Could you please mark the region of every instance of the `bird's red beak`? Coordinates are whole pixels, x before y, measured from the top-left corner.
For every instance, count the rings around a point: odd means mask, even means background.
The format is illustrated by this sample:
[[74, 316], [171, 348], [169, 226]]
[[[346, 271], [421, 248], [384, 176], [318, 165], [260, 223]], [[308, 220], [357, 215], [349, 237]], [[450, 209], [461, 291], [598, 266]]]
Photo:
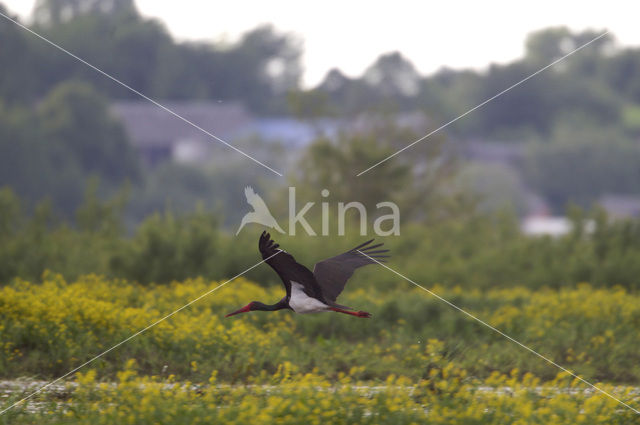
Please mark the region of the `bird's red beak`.
[[226, 315], [225, 316], [225, 317], [229, 317], [237, 314], [244, 313], [251, 311], [251, 304], [249, 304], [237, 310]]

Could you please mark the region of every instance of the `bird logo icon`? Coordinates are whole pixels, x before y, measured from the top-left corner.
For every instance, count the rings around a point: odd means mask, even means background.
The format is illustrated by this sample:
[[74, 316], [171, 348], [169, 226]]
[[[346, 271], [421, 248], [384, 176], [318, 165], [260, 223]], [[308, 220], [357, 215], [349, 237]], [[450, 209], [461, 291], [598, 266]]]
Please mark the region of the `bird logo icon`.
[[237, 236], [244, 226], [249, 223], [254, 223], [263, 225], [276, 230], [281, 233], [285, 233], [270, 212], [263, 199], [254, 191], [252, 187], [247, 186], [244, 191], [247, 202], [251, 207], [252, 205], [254, 211], [248, 213], [243, 217], [239, 228], [236, 233]]

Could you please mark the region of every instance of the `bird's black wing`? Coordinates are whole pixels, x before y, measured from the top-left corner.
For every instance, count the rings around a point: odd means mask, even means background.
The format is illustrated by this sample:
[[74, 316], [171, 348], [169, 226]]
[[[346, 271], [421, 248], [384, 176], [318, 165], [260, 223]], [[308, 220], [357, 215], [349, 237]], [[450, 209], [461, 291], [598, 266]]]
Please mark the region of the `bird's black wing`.
[[328, 300], [334, 302], [343, 290], [348, 279], [352, 276], [356, 269], [369, 264], [373, 264], [376, 262], [358, 252], [359, 251], [378, 261], [383, 262], [389, 255], [383, 255], [389, 251], [386, 249], [375, 250], [383, 245], [383, 243], [371, 245], [372, 239], [344, 253], [317, 263], [314, 267], [313, 273], [321, 287], [323, 293]]
[[263, 259], [267, 259], [266, 263], [270, 265], [280, 277], [286, 289], [287, 299], [291, 298], [291, 281], [297, 282], [303, 285], [305, 294], [318, 299], [324, 302], [324, 297], [320, 286], [317, 282], [313, 273], [307, 268], [297, 262], [292, 255], [287, 252], [280, 249], [278, 245], [270, 238], [270, 234], [265, 231], [260, 237], [259, 242], [259, 249], [262, 255]]

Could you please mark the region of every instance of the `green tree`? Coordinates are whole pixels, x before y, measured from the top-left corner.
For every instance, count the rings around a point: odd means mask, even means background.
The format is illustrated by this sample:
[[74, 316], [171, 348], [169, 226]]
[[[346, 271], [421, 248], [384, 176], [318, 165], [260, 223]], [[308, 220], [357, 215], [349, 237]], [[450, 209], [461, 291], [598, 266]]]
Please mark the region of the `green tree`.
[[157, 214], [149, 217], [139, 226], [133, 239], [120, 250], [111, 254], [110, 267], [116, 275], [123, 275], [142, 283], [154, 282], [158, 283], [184, 279], [198, 275], [215, 276], [217, 264], [216, 257], [220, 251], [217, 221], [215, 217], [202, 211], [197, 212], [187, 216], [177, 217], [168, 212], [163, 215]]
[[627, 48], [614, 55], [608, 60], [603, 65], [604, 70], [602, 74], [604, 78], [615, 91], [619, 95], [629, 99], [637, 104], [640, 103], [640, 75], [637, 70], [640, 69], [640, 49], [636, 48]]
[[54, 160], [64, 162], [69, 160], [77, 162], [85, 175], [96, 174], [100, 176], [108, 183], [119, 184], [128, 178], [136, 179], [140, 173], [136, 154], [126, 137], [123, 127], [110, 113], [107, 102], [89, 85], [78, 83], [63, 83], [51, 92], [42, 102], [38, 109], [38, 115], [42, 130], [42, 136], [54, 153]]
[[339, 202], [359, 201], [373, 214], [379, 202], [394, 201], [400, 208], [403, 219], [425, 221], [454, 216], [461, 198], [453, 183], [458, 167], [454, 158], [443, 151], [443, 138], [435, 134], [432, 139], [413, 146], [411, 154], [394, 156], [360, 176], [356, 175], [391, 155], [416, 137], [412, 132], [398, 128], [392, 124], [381, 119], [382, 124], [369, 133], [353, 134], [344, 134], [336, 141], [321, 138], [308, 147], [297, 169], [293, 182], [303, 196], [318, 200], [320, 191], [326, 189], [330, 191], [328, 201]]
[[[26, 99], [32, 100], [40, 85], [38, 78], [38, 56], [32, 38], [21, 28], [3, 19], [3, 23], [0, 27], [0, 39], [2, 43], [0, 50], [0, 64], [2, 64], [0, 71], [0, 100], [11, 104], [20, 102]], [[0, 11], [6, 15], [11, 15], [0, 2]], [[15, 20], [19, 21], [18, 16], [10, 16]]]
[[634, 195], [640, 194], [638, 183], [640, 179], [640, 148], [614, 128], [600, 128], [593, 126], [584, 126], [578, 131], [575, 126], [568, 123], [564, 126], [558, 126], [554, 131], [551, 143], [538, 144], [532, 147], [527, 156], [527, 164], [524, 170], [526, 181], [549, 201], [557, 211], [562, 211], [567, 204], [572, 202], [584, 206], [588, 206], [597, 201], [599, 197], [608, 193]]
[[223, 98], [239, 98], [244, 99], [248, 106], [254, 110], [268, 112], [286, 112], [286, 96], [289, 91], [299, 87], [301, 72], [300, 58], [302, 53], [299, 41], [293, 36], [286, 34], [280, 34], [270, 25], [259, 27], [245, 34], [239, 43], [224, 51], [220, 58], [216, 72], [208, 76], [211, 86], [210, 93], [211, 97], [217, 97], [218, 93], [228, 93]]
[[[162, 24], [155, 20], [143, 18], [133, 11], [124, 11], [118, 14], [86, 13], [59, 24], [36, 29], [53, 41], [128, 85], [148, 95], [154, 95], [154, 80], [162, 55], [169, 49], [173, 48], [173, 41]], [[137, 95], [83, 64], [40, 42], [38, 54], [41, 70], [38, 77], [43, 83], [43, 89], [47, 91], [61, 82], [69, 80], [81, 80], [90, 84], [103, 94], [113, 98], [131, 98], [140, 99]]]

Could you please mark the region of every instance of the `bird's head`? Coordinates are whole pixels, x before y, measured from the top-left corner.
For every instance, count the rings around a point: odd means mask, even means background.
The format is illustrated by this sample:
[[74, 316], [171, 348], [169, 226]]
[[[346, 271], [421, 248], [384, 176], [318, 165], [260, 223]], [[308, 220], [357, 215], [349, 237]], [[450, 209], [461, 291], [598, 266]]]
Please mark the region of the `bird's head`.
[[225, 317], [229, 317], [237, 314], [244, 313], [255, 310], [261, 310], [262, 303], [255, 301], [251, 302], [245, 306], [237, 310], [226, 315], [225, 316]]

